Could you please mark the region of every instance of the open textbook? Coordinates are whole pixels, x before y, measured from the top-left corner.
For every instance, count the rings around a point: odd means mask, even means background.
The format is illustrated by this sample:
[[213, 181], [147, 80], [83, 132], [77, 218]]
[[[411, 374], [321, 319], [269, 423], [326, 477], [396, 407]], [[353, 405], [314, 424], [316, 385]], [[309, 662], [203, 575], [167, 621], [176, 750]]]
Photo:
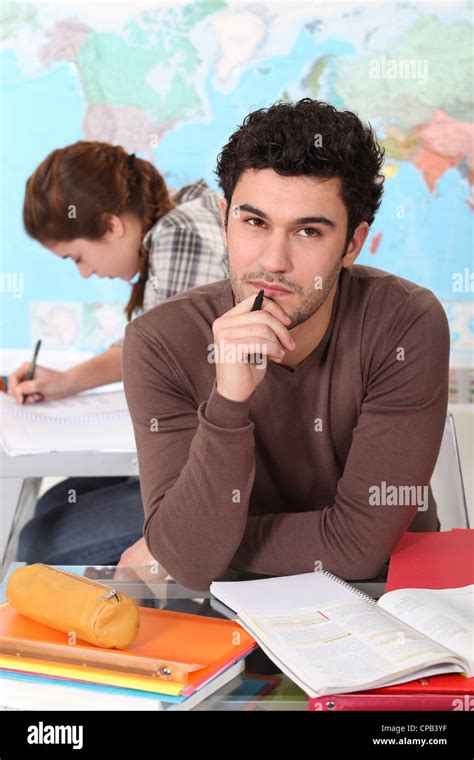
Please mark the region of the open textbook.
[[1, 419], [0, 432], [3, 448], [11, 456], [37, 453], [87, 451], [107, 451], [122, 452], [135, 451], [135, 442], [132, 424], [123, 390], [110, 392], [84, 393], [75, 395], [56, 401], [45, 401], [30, 405], [19, 405], [14, 398], [4, 393], [0, 393], [0, 415]]
[[212, 582], [210, 593], [237, 613], [237, 620], [281, 670], [311, 697], [371, 689], [447, 672], [460, 672], [471, 678], [474, 674], [474, 585], [444, 590], [418, 589], [401, 589], [388, 592], [377, 601], [331, 573], [324, 571], [254, 581]]

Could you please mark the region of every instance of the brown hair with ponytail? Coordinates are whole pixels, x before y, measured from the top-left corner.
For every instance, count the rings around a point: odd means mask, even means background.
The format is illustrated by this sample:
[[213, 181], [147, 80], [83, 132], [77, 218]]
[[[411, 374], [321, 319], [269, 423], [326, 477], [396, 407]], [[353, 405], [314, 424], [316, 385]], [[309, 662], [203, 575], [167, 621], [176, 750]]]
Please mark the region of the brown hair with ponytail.
[[[165, 182], [155, 167], [149, 162], [128, 154], [122, 147], [96, 141], [79, 141], [72, 145], [52, 151], [41, 163], [27, 181], [23, 210], [23, 222], [28, 235], [43, 244], [69, 241], [79, 238], [99, 240], [107, 231], [107, 215], [135, 214], [142, 220], [142, 238], [157, 221], [177, 205], [170, 199]], [[142, 243], [139, 253], [141, 263], [138, 280], [133, 284], [129, 301], [125, 309], [129, 321], [135, 309], [142, 307], [145, 285], [148, 275], [148, 253]]]

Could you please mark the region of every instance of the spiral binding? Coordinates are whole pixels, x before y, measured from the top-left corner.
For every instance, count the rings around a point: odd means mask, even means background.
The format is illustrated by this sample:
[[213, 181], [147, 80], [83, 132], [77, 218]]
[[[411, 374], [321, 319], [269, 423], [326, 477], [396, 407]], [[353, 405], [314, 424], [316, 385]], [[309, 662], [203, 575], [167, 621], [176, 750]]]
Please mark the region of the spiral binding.
[[340, 578], [331, 572], [327, 570], [321, 570], [317, 572], [319, 572], [332, 580], [348, 589], [356, 596], [362, 598], [373, 605], [377, 605], [377, 601], [367, 593], [358, 589], [350, 584], [346, 581]]

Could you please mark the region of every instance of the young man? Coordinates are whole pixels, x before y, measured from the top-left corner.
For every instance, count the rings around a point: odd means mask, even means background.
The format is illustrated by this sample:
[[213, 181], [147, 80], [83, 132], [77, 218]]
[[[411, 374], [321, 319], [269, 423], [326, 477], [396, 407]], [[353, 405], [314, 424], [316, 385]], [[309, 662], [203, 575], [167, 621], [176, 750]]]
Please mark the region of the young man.
[[[340, 112], [326, 103], [304, 99], [295, 104], [282, 103], [251, 113], [225, 146], [219, 158], [217, 172], [224, 195], [222, 203], [223, 236], [228, 248], [230, 278], [174, 296], [127, 326], [124, 348], [124, 381], [138, 448], [142, 496], [145, 512], [144, 541], [122, 558], [124, 565], [143, 550], [177, 581], [194, 589], [207, 589], [211, 581], [244, 573], [273, 576], [303, 573], [324, 568], [347, 580], [370, 579], [382, 573], [394, 547], [405, 530], [439, 530], [439, 523], [429, 484], [440, 447], [447, 409], [449, 342], [448, 323], [441, 304], [429, 290], [378, 269], [355, 264], [381, 201], [383, 154], [370, 130], [351, 112]], [[260, 288], [265, 289], [261, 310], [251, 310]]]

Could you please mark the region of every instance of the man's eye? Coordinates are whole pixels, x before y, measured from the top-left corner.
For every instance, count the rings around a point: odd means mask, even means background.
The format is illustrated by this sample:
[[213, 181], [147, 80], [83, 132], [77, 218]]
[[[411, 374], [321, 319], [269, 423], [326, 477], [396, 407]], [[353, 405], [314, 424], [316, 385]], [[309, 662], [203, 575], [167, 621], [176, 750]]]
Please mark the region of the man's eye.
[[300, 230], [299, 230], [298, 234], [301, 232], [308, 232], [313, 234], [306, 235], [304, 236], [312, 237], [321, 236], [321, 232], [318, 229], [314, 228], [304, 228]]
[[[264, 224], [263, 220], [259, 218], [250, 218], [243, 220], [246, 222], [258, 222]], [[249, 226], [261, 226], [259, 225], [253, 225], [253, 224]]]

